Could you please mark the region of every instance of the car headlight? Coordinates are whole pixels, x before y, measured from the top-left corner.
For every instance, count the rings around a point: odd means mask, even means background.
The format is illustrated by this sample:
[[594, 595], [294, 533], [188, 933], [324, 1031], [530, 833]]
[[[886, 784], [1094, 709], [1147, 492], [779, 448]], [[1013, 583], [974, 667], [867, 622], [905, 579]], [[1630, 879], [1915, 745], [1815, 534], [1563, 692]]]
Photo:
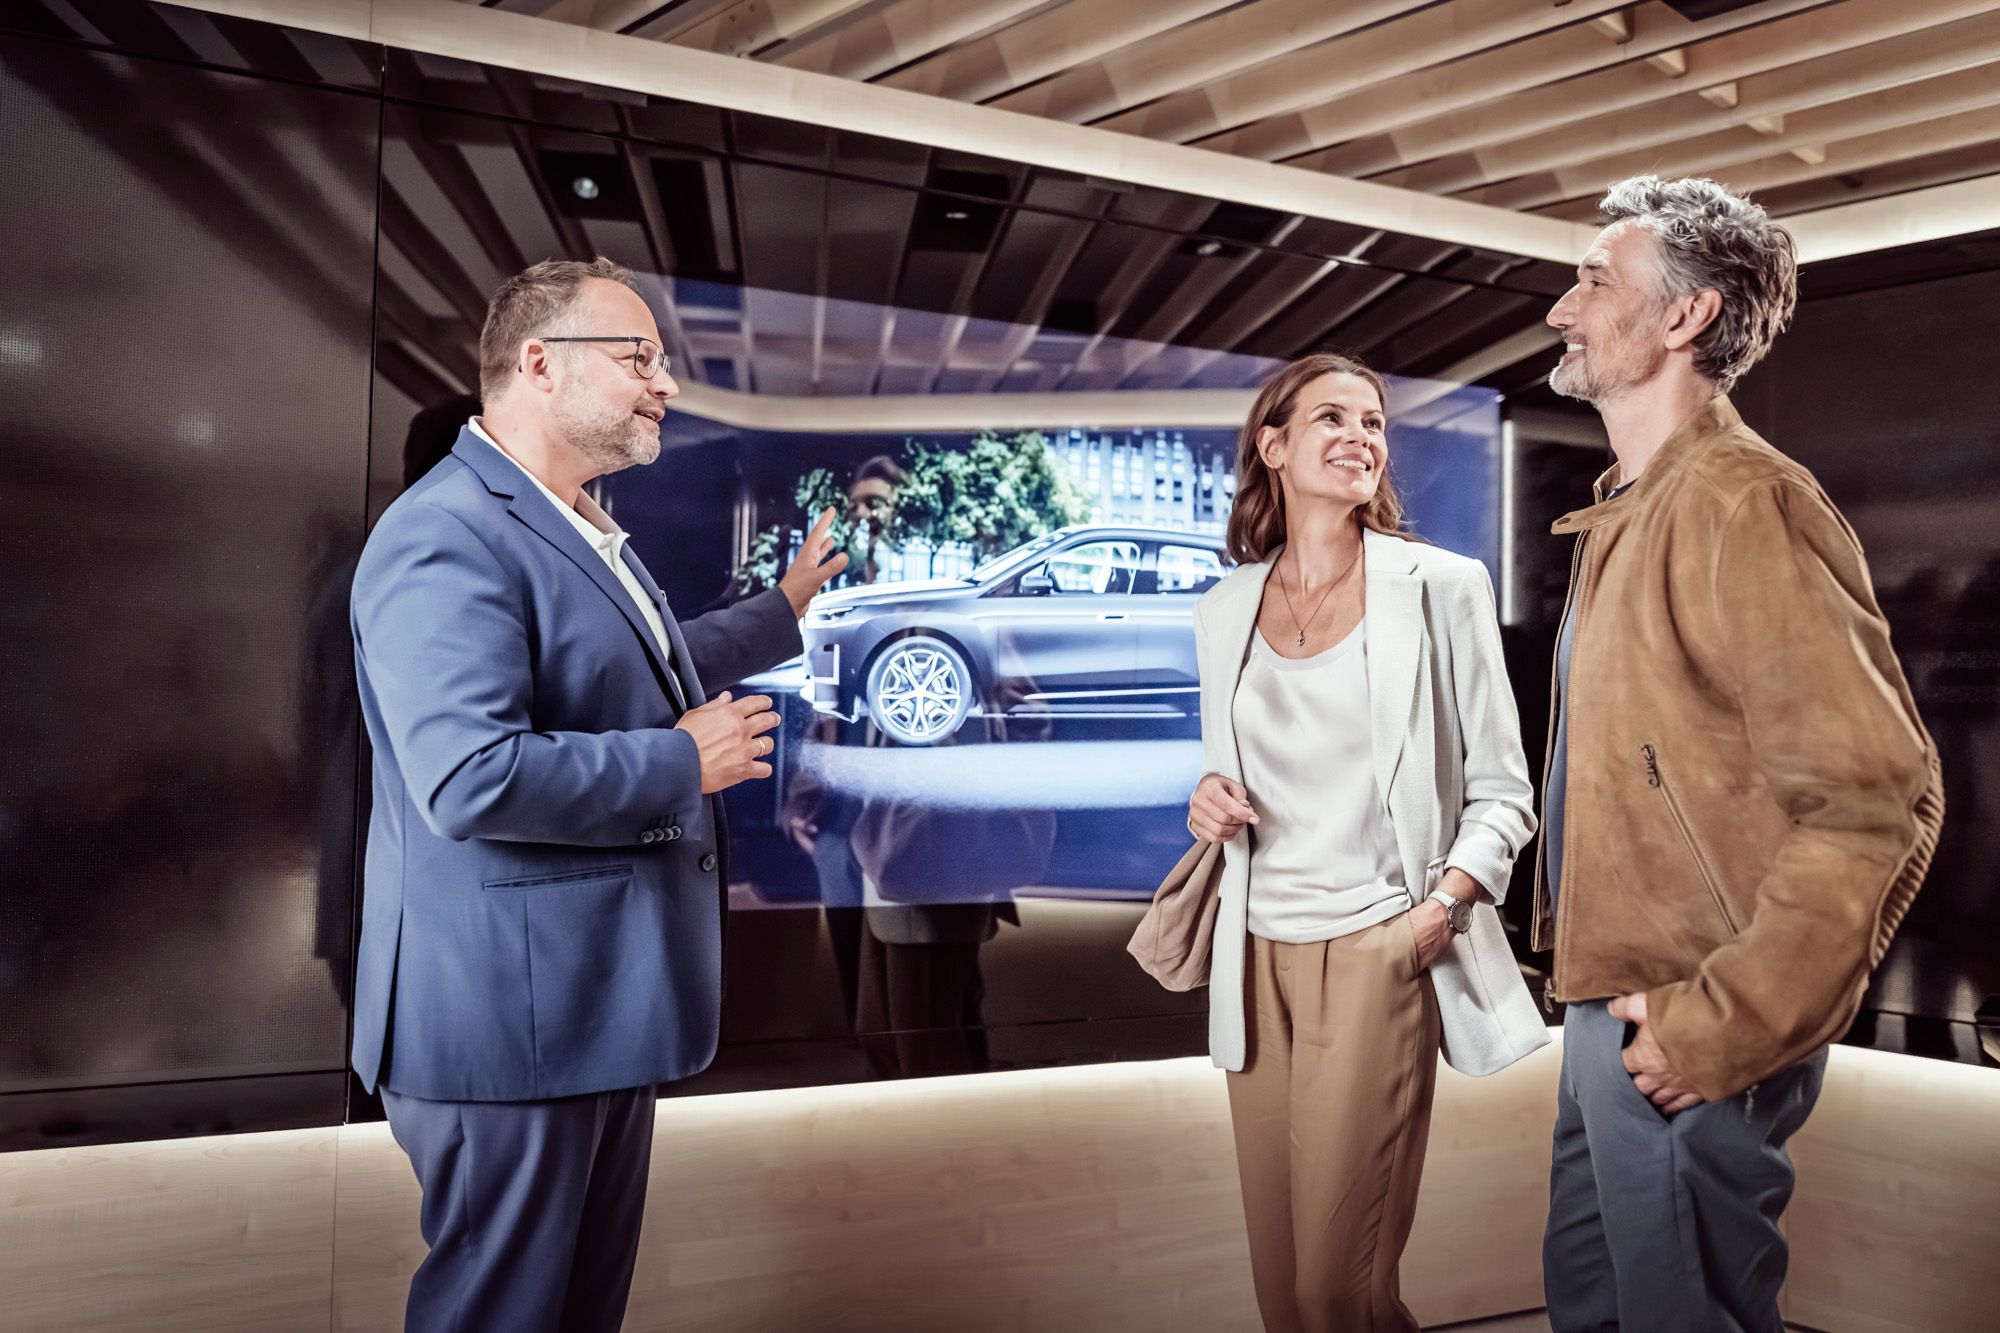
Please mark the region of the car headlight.
[[804, 622], [807, 627], [820, 627], [831, 625], [856, 610], [853, 606], [838, 606], [823, 609], [809, 608]]

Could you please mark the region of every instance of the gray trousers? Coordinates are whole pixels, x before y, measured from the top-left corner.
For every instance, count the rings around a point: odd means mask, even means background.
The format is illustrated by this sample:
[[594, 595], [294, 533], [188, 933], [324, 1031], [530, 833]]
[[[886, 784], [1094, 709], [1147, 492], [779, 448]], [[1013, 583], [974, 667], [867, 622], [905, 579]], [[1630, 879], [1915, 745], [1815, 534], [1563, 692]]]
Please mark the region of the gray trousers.
[[412, 1279], [406, 1313], [405, 1333], [616, 1333], [622, 1323], [635, 1264], [647, 1181], [656, 1097], [652, 1086], [539, 1102], [446, 1102], [417, 1099], [383, 1089], [382, 1098], [395, 1139], [408, 1155], [422, 1188], [420, 1227], [430, 1251]]
[[1733, 1098], [1665, 1116], [1640, 1092], [1621, 1061], [1629, 1026], [1610, 1015], [1606, 999], [1571, 1004], [1567, 1007], [1544, 1258], [1547, 1313], [1555, 1333], [1777, 1333], [1784, 1328], [1777, 1306], [1789, 1255], [1778, 1224], [1793, 1192], [1795, 1174], [1784, 1144], [1805, 1121], [1819, 1095], [1826, 1059], [1825, 1050]]

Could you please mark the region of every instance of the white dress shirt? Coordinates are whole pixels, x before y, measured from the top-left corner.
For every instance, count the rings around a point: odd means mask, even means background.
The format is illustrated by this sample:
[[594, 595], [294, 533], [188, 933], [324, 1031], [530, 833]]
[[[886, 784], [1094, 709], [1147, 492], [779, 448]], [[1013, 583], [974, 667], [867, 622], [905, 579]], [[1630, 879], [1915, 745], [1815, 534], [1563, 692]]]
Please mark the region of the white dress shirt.
[[620, 528], [587, 491], [579, 491], [577, 506], [568, 505], [484, 429], [483, 422], [475, 415], [469, 421], [470, 428], [517, 467], [537, 489], [566, 518], [614, 574], [646, 621], [659, 647], [677, 706], [687, 706], [677, 675], [671, 643], [658, 607], [622, 556], [629, 534]]

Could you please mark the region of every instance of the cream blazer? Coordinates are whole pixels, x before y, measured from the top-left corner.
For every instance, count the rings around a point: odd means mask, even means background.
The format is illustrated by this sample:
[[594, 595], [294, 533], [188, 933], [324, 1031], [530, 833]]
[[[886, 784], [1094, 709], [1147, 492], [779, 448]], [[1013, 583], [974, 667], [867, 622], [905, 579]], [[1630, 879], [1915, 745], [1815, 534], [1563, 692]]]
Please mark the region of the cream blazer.
[[[1518, 717], [1505, 669], [1490, 580], [1481, 564], [1446, 550], [1365, 532], [1367, 667], [1376, 780], [1386, 800], [1413, 906], [1428, 896], [1449, 866], [1461, 868], [1499, 899], [1516, 855], [1537, 827]], [[1546, 1025], [1520, 974], [1494, 905], [1476, 905], [1469, 934], [1455, 936], [1430, 971], [1442, 1018], [1442, 1051], [1451, 1068], [1473, 1076], [1494, 1073], [1549, 1042]], [[1199, 600], [1195, 614], [1205, 769], [1242, 783], [1242, 770], [1232, 719], [1234, 697], [1271, 566], [1268, 562], [1242, 565]], [[1216, 1065], [1240, 1071], [1245, 1059], [1244, 969], [1250, 854], [1247, 828], [1227, 844], [1211, 963], [1210, 1046]]]

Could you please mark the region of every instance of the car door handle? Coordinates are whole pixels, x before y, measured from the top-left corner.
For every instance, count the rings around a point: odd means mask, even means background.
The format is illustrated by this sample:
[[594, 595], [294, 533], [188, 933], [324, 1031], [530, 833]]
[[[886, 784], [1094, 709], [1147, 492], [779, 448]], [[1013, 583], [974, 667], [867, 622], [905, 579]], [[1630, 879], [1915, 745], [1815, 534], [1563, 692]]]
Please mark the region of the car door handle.
[[1122, 621], [1128, 618], [1127, 613], [1119, 612], [1109, 612], [1099, 614], [1096, 618], [1099, 622], [1118, 621]]

